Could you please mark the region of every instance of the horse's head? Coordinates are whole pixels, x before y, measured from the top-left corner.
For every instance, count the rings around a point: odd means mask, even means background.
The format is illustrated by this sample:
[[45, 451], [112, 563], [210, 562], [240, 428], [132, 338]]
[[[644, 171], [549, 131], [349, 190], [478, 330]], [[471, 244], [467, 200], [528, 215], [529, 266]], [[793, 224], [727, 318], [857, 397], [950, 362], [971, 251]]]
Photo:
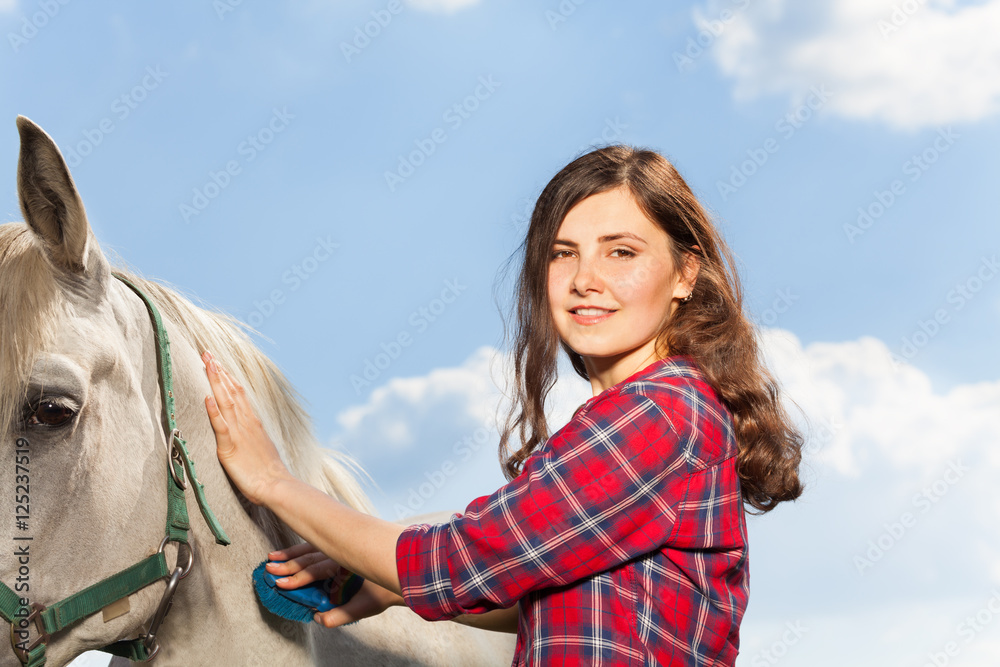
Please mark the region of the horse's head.
[[[21, 116], [17, 122], [21, 140], [18, 174], [18, 192], [25, 223], [0, 225], [0, 503], [4, 542], [0, 549], [0, 581], [22, 598], [48, 606], [154, 554], [164, 535], [167, 501], [167, 435], [158, 378], [158, 362], [149, 315], [141, 300], [115, 279], [87, 221], [84, 207], [64, 160], [53, 141], [35, 124]], [[161, 582], [130, 595], [128, 612], [110, 619], [97, 612], [51, 637], [47, 650], [49, 664], [61, 664], [83, 651], [140, 634], [153, 615], [165, 588]], [[218, 494], [233, 496], [213, 457], [198, 464]], [[176, 373], [195, 378], [197, 353], [191, 348]], [[202, 376], [203, 389], [177, 408], [192, 415], [208, 388]], [[0, 647], [0, 665], [18, 664], [6, 640]], [[170, 569], [178, 558], [176, 544], [165, 549]], [[201, 521], [197, 507], [189, 501], [192, 525]], [[204, 437], [207, 423], [202, 413], [197, 428]], [[39, 636], [32, 627], [29, 642]]]
[[[44, 622], [61, 627], [45, 641], [47, 665], [62, 665], [84, 651], [143, 635], [169, 586], [165, 576], [127, 596], [128, 605], [92, 602], [111, 595], [89, 595], [94, 613], [72, 613], [66, 599], [132, 566], [157, 560], [168, 521], [168, 487], [176, 494], [168, 469], [168, 443], [174, 444], [161, 384], [161, 365], [149, 311], [141, 298], [114, 275], [90, 228], [82, 203], [64, 160], [52, 140], [30, 120], [18, 118], [21, 145], [17, 184], [25, 223], [0, 225], [0, 521], [4, 526], [0, 548], [0, 609], [6, 617], [22, 612], [24, 602], [45, 605]], [[199, 355], [208, 348], [246, 388], [256, 411], [294, 474], [358, 509], [371, 509], [343, 457], [321, 451], [293, 389], [232, 318], [199, 308], [169, 288], [128, 275], [156, 304], [169, 333], [176, 419], [197, 461], [197, 476], [233, 544], [223, 549], [201, 515], [189, 475], [186, 496], [195, 566], [177, 587], [172, 611], [158, 632], [163, 647], [158, 664], [302, 664], [308, 651], [304, 628], [263, 612], [253, 595], [250, 572], [271, 548], [290, 544], [297, 538], [267, 510], [244, 503], [229, 484], [215, 454], [215, 440], [202, 399], [211, 391]], [[186, 550], [171, 541], [163, 548], [162, 569], [173, 576], [186, 561]], [[18, 665], [15, 651], [0, 642], [0, 667]], [[15, 629], [28, 645], [40, 638], [34, 627], [25, 632], [16, 616]], [[368, 624], [377, 643], [395, 631]], [[353, 630], [333, 635], [349, 643]], [[56, 624], [54, 609], [67, 616]]]

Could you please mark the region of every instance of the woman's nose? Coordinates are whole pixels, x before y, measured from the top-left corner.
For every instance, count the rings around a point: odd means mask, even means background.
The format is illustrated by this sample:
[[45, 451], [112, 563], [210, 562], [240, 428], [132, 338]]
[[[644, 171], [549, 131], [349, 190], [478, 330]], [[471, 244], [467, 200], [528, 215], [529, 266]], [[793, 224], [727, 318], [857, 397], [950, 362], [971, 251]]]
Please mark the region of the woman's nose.
[[594, 261], [581, 257], [577, 265], [572, 284], [573, 290], [579, 294], [584, 295], [588, 292], [601, 292], [603, 289], [603, 281], [600, 275], [599, 268]]

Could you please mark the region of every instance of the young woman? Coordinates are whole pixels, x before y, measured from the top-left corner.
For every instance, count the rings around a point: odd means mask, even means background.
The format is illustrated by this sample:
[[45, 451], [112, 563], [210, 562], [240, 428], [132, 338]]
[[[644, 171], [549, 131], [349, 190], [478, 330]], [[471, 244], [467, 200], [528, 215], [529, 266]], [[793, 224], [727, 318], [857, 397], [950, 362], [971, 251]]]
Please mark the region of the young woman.
[[[366, 577], [364, 588], [348, 603], [316, 618], [330, 628], [404, 603], [428, 620], [450, 619], [518, 633], [515, 665], [588, 664], [734, 665], [741, 623], [748, 597], [748, 564], [744, 504], [762, 513], [802, 493], [798, 476], [802, 439], [781, 406], [777, 385], [761, 363], [753, 327], [743, 316], [739, 283], [728, 250], [687, 185], [668, 161], [654, 152], [613, 145], [579, 157], [554, 177], [539, 197], [523, 248], [524, 262], [519, 281], [514, 356], [517, 394], [500, 441], [508, 485], [476, 500], [446, 525], [405, 527], [356, 512], [290, 476], [250, 409], [241, 390], [207, 353], [205, 358], [215, 398], [206, 398], [222, 465], [250, 501], [268, 506], [309, 543], [270, 554], [270, 572], [288, 577], [281, 585], [292, 588], [349, 570]], [[545, 397], [555, 381], [559, 348], [568, 354], [577, 373], [590, 381], [594, 394], [563, 428], [551, 435], [544, 414]]]

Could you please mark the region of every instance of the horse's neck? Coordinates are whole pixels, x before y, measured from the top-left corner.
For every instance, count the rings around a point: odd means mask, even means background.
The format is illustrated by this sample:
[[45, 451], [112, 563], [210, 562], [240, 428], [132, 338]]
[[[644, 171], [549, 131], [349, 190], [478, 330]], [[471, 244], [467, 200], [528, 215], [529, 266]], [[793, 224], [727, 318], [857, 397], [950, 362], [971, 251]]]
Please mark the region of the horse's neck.
[[[250, 574], [271, 548], [261, 530], [247, 515], [231, 492], [228, 484], [205, 484], [213, 508], [233, 543], [225, 548], [215, 543], [189, 493], [189, 509], [196, 560], [189, 576], [179, 582], [172, 608], [160, 632], [161, 657], [156, 660], [161, 666], [172, 665], [299, 665], [311, 664], [307, 641], [302, 625], [278, 619], [262, 611], [253, 591]], [[199, 458], [205, 460], [210, 452], [203, 452]], [[192, 663], [191, 656], [201, 656]], [[209, 444], [214, 448], [214, 437]]]
[[198, 507], [190, 487], [186, 495], [196, 560], [191, 573], [179, 583], [172, 608], [160, 631], [161, 653], [156, 662], [161, 665], [299, 665], [310, 664], [308, 641], [302, 624], [284, 621], [262, 611], [253, 591], [251, 572], [273, 547], [262, 529], [247, 514], [217, 462], [214, 434], [208, 424], [198, 379], [204, 379], [204, 371], [196, 354], [183, 340], [171, 344], [175, 351], [175, 373], [178, 387], [194, 387], [174, 393], [178, 400], [178, 423], [188, 441], [199, 479], [204, 485], [209, 504], [231, 539], [230, 546], [217, 545]]
[[[161, 657], [156, 660], [161, 666], [220, 665], [311, 665], [306, 635], [303, 625], [277, 619], [261, 611], [250, 584], [251, 570], [256, 563], [248, 564], [249, 557], [260, 561], [260, 556], [227, 551], [234, 548], [215, 546], [210, 537], [207, 542], [199, 540], [200, 557], [190, 575], [180, 583], [172, 608], [161, 631]], [[256, 553], [266, 552], [266, 546], [261, 542]], [[223, 549], [226, 553], [209, 555], [210, 551]]]

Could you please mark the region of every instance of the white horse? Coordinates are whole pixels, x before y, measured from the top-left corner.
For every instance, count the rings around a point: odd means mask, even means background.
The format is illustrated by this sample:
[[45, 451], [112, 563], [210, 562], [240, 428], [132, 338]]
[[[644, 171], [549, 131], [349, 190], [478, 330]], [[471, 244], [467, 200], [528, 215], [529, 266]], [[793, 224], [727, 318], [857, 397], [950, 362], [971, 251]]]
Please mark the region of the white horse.
[[[4, 542], [0, 547], [0, 581], [13, 589], [24, 583], [30, 601], [50, 605], [155, 553], [163, 538], [167, 498], [167, 437], [152, 324], [141, 298], [116, 279], [91, 230], [67, 166], [53, 141], [29, 119], [18, 117], [21, 145], [18, 173], [19, 197], [26, 224], [0, 224], [0, 434], [3, 456], [0, 466], [0, 503]], [[160, 666], [343, 665], [508, 665], [513, 653], [513, 635], [478, 630], [453, 622], [427, 623], [405, 607], [335, 630], [284, 621], [263, 610], [253, 594], [250, 573], [270, 549], [300, 541], [272, 513], [248, 504], [230, 484], [215, 456], [215, 440], [202, 400], [210, 391], [199, 354], [209, 348], [248, 389], [256, 410], [296, 475], [357, 509], [371, 510], [347, 460], [323, 453], [289, 383], [230, 317], [197, 307], [171, 289], [126, 273], [158, 306], [171, 339], [177, 422], [189, 447], [209, 503], [233, 543], [227, 547], [217, 545], [188, 488], [186, 493], [195, 561], [189, 576], [179, 583], [172, 607], [157, 635], [162, 648], [155, 660]], [[47, 665], [63, 665], [83, 652], [143, 634], [163, 594], [166, 581], [160, 580], [128, 596], [127, 613], [106, 620], [99, 612], [51, 635], [47, 643]], [[0, 643], [0, 666], [19, 665], [15, 652]], [[169, 568], [180, 558], [173, 542], [165, 548]], [[25, 451], [22, 468], [15, 470], [15, 449]], [[15, 549], [26, 546], [29, 556], [14, 557]], [[170, 230], [161, 230], [164, 246], [170, 243]]]

